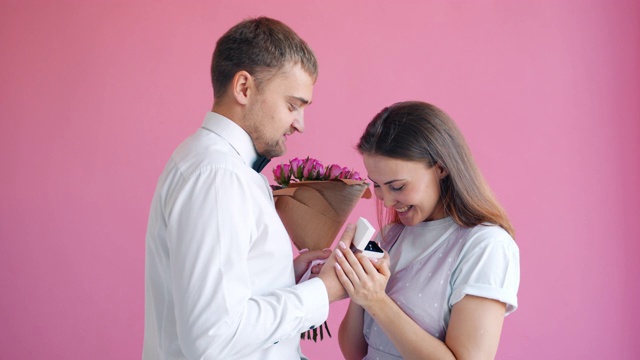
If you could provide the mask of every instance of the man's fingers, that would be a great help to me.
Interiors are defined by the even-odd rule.
[[[310,251],[308,250],[300,253],[299,256],[305,263],[310,263],[314,260],[323,259],[327,259],[331,254],[331,249],[325,249],[323,250],[312,250]]]
[[[311,272],[311,273],[315,274],[319,274],[324,264],[318,264],[320,265],[313,266]]]

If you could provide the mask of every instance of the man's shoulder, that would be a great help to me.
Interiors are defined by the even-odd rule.
[[[227,169],[230,171],[237,171],[246,167],[242,158],[228,142],[215,134],[200,130],[185,139],[175,150],[171,156],[171,159],[184,175],[192,174],[200,171],[204,169]]]

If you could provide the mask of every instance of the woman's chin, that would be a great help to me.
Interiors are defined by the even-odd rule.
[[[413,213],[413,207],[407,211],[400,213],[402,212],[397,212],[399,220],[400,220],[403,225],[408,226],[412,226],[416,224],[414,220]]]

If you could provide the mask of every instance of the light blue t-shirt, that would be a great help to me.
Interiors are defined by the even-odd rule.
[[[379,234],[377,240],[389,252],[391,263],[391,276],[387,285],[386,292],[401,308],[410,317],[423,329],[444,342],[452,307],[467,294],[496,300],[506,303],[506,315],[517,309],[517,294],[520,276],[519,265],[519,249],[510,235],[501,227],[493,225],[482,225],[471,228],[464,228],[455,223],[451,217],[423,223],[413,226],[393,225],[386,234],[384,242]],[[402,359],[399,352],[367,312],[365,311],[363,332],[369,347],[366,359]]]

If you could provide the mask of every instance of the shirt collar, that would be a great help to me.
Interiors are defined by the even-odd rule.
[[[227,141],[242,158],[247,165],[251,167],[258,157],[258,155],[252,140],[247,132],[233,121],[219,114],[212,112],[208,112],[202,124],[202,128],[215,133]]]

